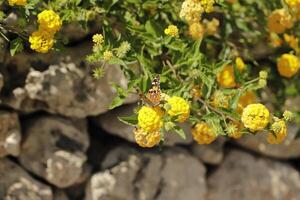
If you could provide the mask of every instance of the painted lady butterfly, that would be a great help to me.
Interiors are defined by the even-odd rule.
[[[147,93],[145,97],[145,95],[142,95],[142,97],[143,101],[151,106],[156,106],[160,104],[161,100],[160,80],[160,79],[159,75],[157,75],[153,80],[151,86],[151,87]]]

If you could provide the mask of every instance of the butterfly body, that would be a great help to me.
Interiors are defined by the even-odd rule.
[[[147,93],[146,96],[142,94],[142,96],[141,96],[144,102],[151,106],[156,106],[160,104],[161,100],[160,80],[160,77],[157,75],[153,80],[151,84],[151,87]]]

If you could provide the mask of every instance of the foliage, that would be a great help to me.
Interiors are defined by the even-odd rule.
[[[23,50],[30,51],[28,44],[29,35],[33,34],[32,26],[38,27],[38,14],[46,10],[52,10],[59,16],[63,24],[62,28],[71,23],[82,27],[88,31],[90,23],[99,25],[99,32],[91,39],[94,43],[92,48],[93,53],[86,58],[92,66],[96,66],[93,70],[94,77],[100,79],[105,75],[105,69],[111,64],[118,64],[128,80],[128,85],[126,89],[114,84],[118,95],[112,102],[111,109],[122,105],[129,93],[137,93],[141,98],[141,105],[155,109],[159,107],[163,112],[161,119],[163,125],[160,133],[162,137],[157,137],[157,129],[150,146],[159,138],[163,139],[171,131],[177,132],[181,137],[186,138],[179,124],[184,121],[188,121],[199,141],[203,141],[202,135],[207,135],[202,130],[206,130],[220,136],[238,138],[244,134],[253,134],[250,130],[244,127],[241,121],[243,110],[249,104],[257,103],[257,98],[263,103],[268,103],[277,111],[271,115],[262,129],[273,134],[272,124],[279,120],[273,116],[282,117],[282,106],[287,99],[299,96],[300,90],[300,79],[297,73],[300,67],[299,60],[300,54],[298,40],[300,33],[299,15],[300,11],[300,1],[292,5],[287,1],[276,0],[272,1],[237,0],[187,0],[183,2],[179,0],[97,0],[50,0],[46,1],[36,0],[29,0],[25,6],[9,6],[7,1],[0,3],[0,34],[9,44],[11,54],[19,53]],[[288,62],[283,61],[278,64],[278,69],[291,66],[294,73],[289,73],[288,78],[277,70],[277,61],[283,54],[290,55],[295,59]],[[55,36],[54,48],[57,50],[69,40],[58,31]],[[140,129],[138,123],[139,107],[135,116],[119,118],[124,122]],[[181,97],[186,103],[179,101],[178,105],[185,105],[185,109],[169,103],[168,98]],[[18,17],[15,24],[7,23],[6,19],[11,11],[16,13]],[[137,130],[139,140],[150,138],[147,134],[153,134],[144,130]],[[294,110],[296,121],[300,122],[300,110]],[[160,82],[151,86],[151,81],[155,80],[158,74]],[[271,97],[267,99],[262,98],[268,90]],[[176,116],[171,114],[170,110],[176,110]],[[183,115],[184,110],[184,120],[179,120]],[[145,146],[150,143],[140,142]],[[253,96],[247,99],[250,92]],[[255,111],[259,116],[260,110]]]

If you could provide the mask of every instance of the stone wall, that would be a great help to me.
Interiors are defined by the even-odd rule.
[[[53,52],[46,55],[23,53],[0,61],[0,80],[1,96],[0,119],[0,199],[9,200],[156,200],[253,200],[264,200],[268,199],[281,200],[295,200],[300,198],[300,139],[294,139],[299,127],[295,125],[289,126],[289,138],[281,145],[267,145],[262,135],[247,136],[238,141],[231,141],[220,138],[209,146],[196,145],[189,136],[184,142],[177,135],[170,133],[163,148],[145,149],[139,148],[134,142],[131,128],[118,121],[116,117],[130,114],[138,97],[132,95],[126,101],[126,105],[108,112],[108,106],[116,93],[109,83],[114,81],[126,88],[126,81],[118,66],[108,66],[105,77],[98,81],[91,78],[91,68],[81,60],[90,52],[91,44],[84,41],[60,54]]]

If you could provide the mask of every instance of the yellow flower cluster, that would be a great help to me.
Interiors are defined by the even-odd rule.
[[[148,106],[143,106],[138,112],[138,128],[134,131],[135,139],[138,144],[143,147],[152,147],[159,143],[161,139],[161,135],[160,130],[163,125],[163,117],[165,113],[159,106],[152,107]],[[172,117],[175,117],[178,122],[183,122],[188,119],[190,111],[190,107],[188,102],[180,97],[175,96],[171,97],[166,97],[167,105],[166,113]]]
[[[191,131],[194,139],[198,144],[209,144],[213,142],[217,137],[217,135],[213,130],[207,123],[201,122],[202,123],[197,123],[194,128],[193,127]]]
[[[31,45],[31,49],[35,50],[38,52],[43,53],[47,53],[52,47],[54,43],[53,36],[53,35],[48,32],[44,30],[41,30],[33,32],[29,38],[29,41]]]
[[[241,124],[236,123],[232,122],[228,124],[227,127],[226,131],[228,135],[228,137],[235,139],[237,139],[241,138],[243,134],[241,130],[243,127],[243,125]]]
[[[278,144],[282,143],[285,138],[287,135],[287,128],[285,122],[282,120],[276,120],[271,126],[271,130],[274,131],[269,133],[267,138],[267,142],[271,144]]]
[[[173,37],[179,36],[178,35],[179,30],[178,30],[177,26],[173,25],[169,25],[168,28],[167,27],[164,31],[165,34]]]
[[[188,102],[182,98],[181,97],[173,96],[167,100],[167,102],[170,107],[167,111],[168,114],[173,117],[177,117],[177,121],[181,123],[187,120],[189,116],[190,112],[190,106]]]
[[[135,129],[134,132],[134,136],[136,141],[139,146],[144,147],[150,148],[153,147],[159,143],[161,139],[161,135],[159,131],[153,132],[146,132],[141,129]]]
[[[111,51],[107,50],[105,52],[104,50],[103,57],[104,61],[108,61],[113,57],[113,53]]]
[[[9,5],[12,6],[16,5],[21,6],[23,6],[27,4],[27,0],[8,0]]]
[[[162,119],[163,113],[159,106],[155,107],[143,106],[138,112],[138,124],[139,128],[135,129],[134,132],[134,136],[137,143],[139,145],[142,147],[152,147],[159,143],[161,139],[160,129],[163,125]]]
[[[155,132],[159,131],[163,124],[162,121],[163,111],[159,108],[161,107],[155,107],[143,106],[138,112],[138,124],[141,129],[146,132]]]
[[[235,60],[235,64],[236,64],[238,70],[240,71],[244,71],[246,68],[246,66],[242,58],[241,57],[237,57]]]
[[[62,27],[62,22],[58,14],[51,10],[45,10],[38,14],[38,16],[39,30],[32,33],[32,34],[29,39],[31,49],[41,53],[47,53],[52,47],[54,43],[54,36],[58,30]]]
[[[96,34],[94,35],[93,35],[92,39],[95,44],[99,46],[103,44],[104,42],[104,38],[102,34]]]
[[[289,78],[293,76],[299,71],[300,67],[299,59],[295,56],[291,54],[283,54],[279,59],[277,63],[277,67],[278,71],[281,76]]]
[[[300,17],[300,0],[285,0],[286,4],[287,4],[291,11],[298,19],[299,21]]]
[[[224,67],[224,68],[221,72],[217,74],[217,81],[220,86],[226,88],[232,88],[236,86],[235,78],[234,73],[234,69],[232,65],[228,65]]]
[[[263,105],[261,104],[251,104],[244,108],[243,111],[242,116],[241,120],[242,120],[244,126],[249,129],[253,132],[257,131],[262,130],[268,125],[270,116],[269,110]]]
[[[50,32],[50,33],[54,34],[58,31],[59,31],[62,25],[62,22],[58,14],[57,14],[52,10],[45,10],[38,14],[38,18],[39,28]]]
[[[279,47],[283,44],[283,40],[279,37],[279,35],[273,32],[271,32],[269,38],[269,40],[272,46],[275,47]]]
[[[293,22],[292,16],[284,9],[275,9],[268,18],[268,23],[267,25],[269,30],[272,32],[279,34],[285,32],[285,30],[286,30],[292,27],[294,23]]]
[[[201,18],[201,15],[205,12],[212,12],[213,10],[213,6],[215,2],[214,0],[185,0],[182,5],[180,12],[180,17],[185,20],[189,24],[191,24],[199,22]]]
[[[237,111],[239,114],[242,114],[244,108],[249,105],[255,103],[257,100],[255,93],[251,91],[249,91],[247,92],[239,98],[238,104]]]
[[[199,40],[203,38],[205,31],[204,27],[200,22],[196,22],[189,25],[189,35],[195,40]]]
[[[221,72],[217,74],[217,81],[220,86],[226,88],[232,88],[237,86],[235,79],[234,73],[234,69],[233,65],[226,65]],[[237,57],[235,60],[235,64],[238,70],[239,71],[241,72],[245,70],[246,68],[246,66],[242,58],[241,57]]]
[[[218,28],[220,24],[219,20],[215,18],[213,18],[213,19],[209,21],[205,19],[204,21],[203,19],[203,22],[205,26],[205,32],[209,35],[213,35],[217,33],[218,29]]]
[[[297,51],[298,47],[299,40],[298,39],[298,38],[293,35],[284,34],[284,39],[287,44],[293,49]]]

